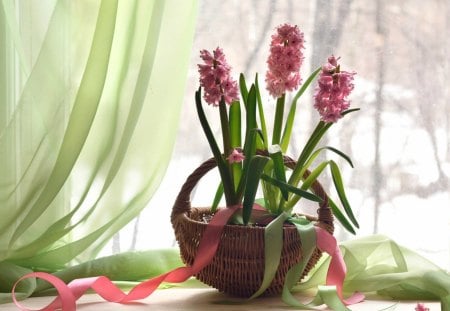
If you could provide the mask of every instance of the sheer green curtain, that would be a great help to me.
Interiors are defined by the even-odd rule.
[[[0,97],[0,262],[9,262],[19,266],[55,270],[74,260],[81,262],[92,259],[110,238],[145,207],[163,176],[171,154],[177,128],[184,91],[197,11],[197,1],[156,0],[152,1],[127,0],[81,1],[16,1],[2,0],[0,4]]]

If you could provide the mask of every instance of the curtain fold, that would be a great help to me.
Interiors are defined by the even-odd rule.
[[[55,1],[45,3],[25,3],[3,0],[1,4],[1,54],[5,60],[0,79],[3,88],[9,91],[2,95],[0,128],[0,262],[53,271],[62,267],[72,260],[82,262],[94,258],[110,238],[144,208],[157,188],[169,161],[177,129],[186,80],[197,11],[197,1],[121,1],[117,0],[89,1]]]

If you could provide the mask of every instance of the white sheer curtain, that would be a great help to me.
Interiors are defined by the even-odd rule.
[[[1,77],[2,92],[0,127],[0,261],[7,260],[21,266],[53,270],[74,259],[84,261],[94,257],[114,233],[135,217],[146,205],[159,184],[170,158],[178,124],[197,12],[197,1],[60,1],[26,2],[5,0],[1,2]]]

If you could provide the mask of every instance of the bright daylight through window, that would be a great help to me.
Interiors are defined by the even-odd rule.
[[[172,202],[167,198],[175,198],[184,180],[198,165],[211,156],[196,116],[194,97],[199,77],[196,64],[200,62],[199,51],[204,48],[211,50],[221,45],[235,73],[242,72],[250,77],[257,71],[265,70],[270,35],[277,25],[287,21],[299,26],[305,34],[306,55],[301,71],[305,78],[331,53],[341,57],[345,68],[357,69],[354,93],[351,98],[352,106],[362,108],[341,127],[338,123],[330,132],[327,143],[351,155],[355,168],[342,165],[343,177],[347,185],[349,199],[360,223],[359,236],[377,233],[389,236],[401,244],[418,252],[444,268],[450,269],[450,195],[449,190],[450,162],[450,92],[446,78],[449,70],[449,54],[450,5],[444,0],[422,1],[368,1],[361,0],[323,1],[205,1],[201,3],[189,70],[189,80],[182,108],[182,116],[175,149],[164,180],[147,208],[137,220],[120,233],[120,251],[130,248],[131,235],[136,234],[136,248],[167,247],[175,244],[169,218]],[[303,96],[298,105],[297,117],[302,129],[294,130],[292,142],[300,147],[312,130],[316,117],[311,94]],[[216,188],[218,175],[213,174],[201,182],[194,198],[195,206],[209,206]],[[344,240],[352,237],[337,226],[337,239]],[[264,105],[276,107],[267,94],[263,94]],[[158,239],[149,238],[158,229]],[[310,129],[308,133],[304,124],[309,124]],[[116,251],[119,240],[116,235]],[[266,73],[258,72],[261,77]]]

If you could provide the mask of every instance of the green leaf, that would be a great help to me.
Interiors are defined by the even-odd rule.
[[[335,148],[329,146],[325,146],[325,147],[320,148],[313,152],[309,158],[303,166],[299,174],[299,176],[303,176],[305,172],[310,166],[321,152],[324,150],[329,150],[336,153],[337,154],[344,158],[350,165],[353,169],[353,164],[350,158],[344,153],[340,151]]]
[[[279,203],[281,203],[279,199],[279,192],[280,192],[279,188],[278,188],[272,184],[263,180],[262,181],[262,188],[265,200],[266,200],[266,209],[267,209],[273,214],[278,214],[279,208]],[[265,175],[272,175],[273,169],[274,164],[273,161],[269,161],[266,165],[264,171]]]
[[[246,112],[246,140],[244,145],[244,149],[248,143],[247,138],[249,138],[250,131],[251,131],[256,128],[258,128],[257,124],[256,115],[257,100],[256,99],[256,89],[254,85],[252,85],[249,92],[247,99]]]
[[[336,204],[336,203],[329,198],[329,205],[333,214],[336,218],[347,231],[353,234],[357,234],[356,233],[351,223],[350,222],[341,211]]]
[[[304,181],[301,187],[301,189],[305,190],[310,188],[313,182],[317,180],[318,176],[322,173],[325,168],[329,163],[329,161],[325,161],[321,163],[320,163],[310,174]]]
[[[265,166],[269,159],[268,157],[256,155],[250,160],[249,165],[249,169],[247,170],[244,196],[243,201],[243,216],[244,224],[248,224],[255,199],[256,194],[258,187],[260,178]]]
[[[218,163],[219,166],[221,162],[224,162],[221,152],[215,139],[212,131],[210,127],[203,109],[201,99],[201,88],[199,88],[197,92],[196,90],[195,96],[196,106],[199,119],[200,122],[205,134],[209,144],[212,152]]]
[[[321,147],[320,149],[319,149],[312,153],[308,160],[306,162],[301,169],[299,174],[298,175],[298,179],[294,181],[296,182],[293,184],[297,184],[304,175],[304,174],[306,171],[312,164],[319,154],[323,151]]]
[[[220,183],[216,191],[216,192],[211,208],[211,212],[215,212],[216,211],[222,197],[224,193],[224,189],[223,184],[221,181]]]
[[[317,125],[315,129],[307,142],[304,147],[298,159],[295,167],[289,181],[290,184],[297,184],[302,177],[300,173],[305,163],[323,136],[326,132],[334,123],[327,123],[320,121]],[[343,116],[347,114],[352,112],[359,111],[359,108],[355,108],[347,110],[342,113]]]
[[[245,146],[243,151],[245,158],[243,162],[243,168],[242,172],[243,178],[240,179],[239,184],[237,188],[236,194],[237,198],[240,198],[245,188],[246,179],[248,174],[247,173],[249,169],[250,160],[251,160],[256,153],[256,140],[257,134],[261,135],[261,131],[259,129],[255,128],[255,129],[250,130],[246,138]]]
[[[358,111],[361,109],[359,108],[352,108],[354,109],[349,109],[345,111],[342,112],[341,115],[344,116],[347,114]]]
[[[293,101],[290,108],[286,122],[281,141],[280,146],[281,144],[281,148],[284,153],[286,152],[289,145],[294,121],[296,112],[297,101]]]
[[[208,122],[205,114],[203,110],[201,99],[201,88],[195,93],[195,98],[197,111],[200,122],[206,136],[212,152],[217,162],[217,164],[224,188],[224,192],[227,204],[228,205],[233,205],[237,203],[234,190],[232,186],[233,185],[231,176],[227,166],[218,146]]]
[[[273,145],[269,147],[269,155],[273,162],[273,171],[275,176],[277,180],[283,183],[286,183],[286,178],[284,162],[283,155],[281,149],[279,145]],[[288,200],[288,193],[285,188],[280,188],[280,190],[285,200]]]
[[[232,103],[230,107],[229,113],[230,135],[230,139],[231,149],[242,146],[241,137],[241,114],[240,103],[237,101]],[[237,190],[238,185],[242,175],[242,167],[241,163],[232,163],[231,166],[233,181],[235,186],[235,190]]]
[[[296,112],[297,101],[305,91],[321,70],[321,67],[319,67],[311,74],[296,94],[292,102],[288,115],[284,129],[281,142],[280,144],[283,151],[285,153],[289,145],[293,126]]]
[[[230,126],[229,122],[228,117],[227,105],[223,99],[221,100],[220,100],[218,108],[219,108],[220,119],[221,123],[222,136],[223,140],[223,152],[226,158],[227,157],[231,154],[231,141]]]
[[[326,161],[321,163],[310,173],[310,174],[304,181],[301,187],[299,188],[302,190],[306,190],[310,188],[313,182],[317,180],[318,177],[323,171],[329,163],[330,162]],[[293,207],[298,201],[301,197],[299,196],[294,196],[290,198],[286,204],[286,208],[288,209],[292,209]]]
[[[321,138],[329,127],[325,122],[320,121],[317,125],[315,129],[307,142],[304,147],[299,157],[289,180],[289,184],[296,185],[301,179],[303,175],[300,174],[304,167],[305,163],[317,145]]]
[[[346,196],[343,184],[342,179],[338,165],[333,161],[331,161],[333,160],[329,161],[333,181],[337,192],[342,204],[343,204],[344,210],[349,218],[356,227],[359,228],[359,225],[354,215]]]
[[[318,67],[308,78],[303,84],[302,86],[296,94],[292,100],[296,102],[306,90],[312,82],[316,77],[320,71],[321,71],[322,67]]]
[[[242,177],[243,172],[242,165],[241,163],[232,163],[231,166],[231,168],[233,179],[235,189],[233,190],[237,191],[240,181]]]
[[[350,158],[350,157],[343,152],[333,147],[329,146],[326,146],[319,149],[324,150],[328,150],[333,152],[337,154],[347,161],[352,168],[354,167],[352,162]]]
[[[241,112],[240,105],[239,101],[236,101],[231,104],[229,111],[229,118],[230,136],[231,148],[241,147],[242,146],[241,137]]]
[[[258,79],[258,74],[256,74],[255,79],[255,84],[254,82],[256,93],[256,94],[258,109],[260,121],[260,128],[262,132],[263,141],[263,145],[264,149],[268,149],[268,141],[267,130],[264,112],[259,86]]]
[[[245,77],[241,72],[239,79],[239,84],[240,90],[244,104],[244,106],[247,106],[247,104],[248,90],[246,84]]]
[[[328,129],[330,128],[333,123],[326,123],[322,121],[319,121],[313,133],[310,138],[305,145],[304,149],[303,149],[299,159],[300,163],[304,163],[305,159],[306,160],[316,147],[319,142]]]
[[[304,190],[295,187],[291,185],[271,177],[269,175],[263,174],[262,173],[261,178],[261,179],[270,183],[280,188],[280,190],[283,189],[284,191],[293,193],[299,196],[315,202],[322,202],[323,200],[319,197],[314,194]]]

